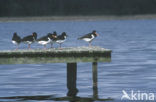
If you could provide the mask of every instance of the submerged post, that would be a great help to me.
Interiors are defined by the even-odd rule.
[[[72,96],[73,97],[77,95],[78,89],[76,87],[77,73],[77,63],[67,63],[67,85],[68,91],[67,96]]]
[[[92,70],[93,84],[93,98],[97,99],[98,97],[98,90],[97,85],[98,87],[97,82],[98,81],[97,74],[97,62],[93,62],[92,65]]]

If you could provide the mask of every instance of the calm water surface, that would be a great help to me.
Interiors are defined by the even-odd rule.
[[[156,35],[156,20],[112,20],[110,21],[68,21],[56,22],[18,22],[0,23],[0,50],[8,49],[11,50],[15,49],[15,46],[11,43],[11,39],[13,32],[17,32],[21,37],[23,37],[33,32],[37,32],[39,37],[43,36],[49,32],[57,31],[59,34],[65,31],[69,36],[67,40],[63,45],[64,47],[79,46],[85,46],[89,45],[85,42],[76,40],[78,37],[91,31],[95,29],[101,35],[93,41],[93,45],[99,46],[113,50],[112,55],[112,62],[108,63],[98,63],[98,92],[99,98],[106,98],[110,97],[116,100],[120,100],[122,94],[122,90],[130,91],[132,90],[137,91],[139,90],[143,92],[151,92],[156,93]],[[56,63],[54,64],[34,64],[12,65],[0,65],[0,97],[23,96],[53,95],[57,97],[62,97],[66,96],[67,92],[66,83],[66,63]],[[92,86],[92,69],[91,63],[78,63],[77,87],[79,90],[77,96],[84,97],[92,97],[93,93]],[[41,48],[43,47],[37,44],[33,44],[32,48]],[[26,49],[27,45],[21,44],[20,47],[22,49]],[[53,47],[59,47],[56,43]],[[42,102],[49,102],[46,100],[42,100]],[[1,99],[0,101],[9,101]],[[12,99],[13,102],[17,100]],[[36,102],[33,99],[32,102]]]

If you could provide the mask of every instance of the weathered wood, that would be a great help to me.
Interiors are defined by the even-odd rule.
[[[40,63],[64,63],[81,62],[96,62],[94,61],[101,62],[110,62],[111,60],[111,50],[99,47],[72,47],[70,48],[66,48],[60,49],[56,48],[44,50],[43,49],[27,50],[8,50],[0,51],[0,64],[23,64]]]
[[[93,85],[93,98],[98,99],[98,77],[97,70],[98,66],[97,68],[98,63],[97,62],[93,62],[92,65],[92,71]]]
[[[15,58],[26,57],[31,57],[29,58],[38,57],[94,57],[98,56],[109,57],[111,56],[111,50],[106,49],[98,47],[72,47],[74,48],[70,48],[56,49],[56,48],[44,50],[45,49],[25,50],[8,50],[0,51],[0,58],[12,58],[17,57]]]
[[[77,63],[67,63],[67,85],[68,91],[67,96],[72,96],[72,97],[76,96],[76,95],[78,91],[78,89],[76,87],[77,73]]]

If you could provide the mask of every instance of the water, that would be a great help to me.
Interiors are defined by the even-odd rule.
[[[155,35],[156,29],[156,20],[112,20],[108,21],[66,21],[56,22],[58,21],[50,22],[18,22],[0,23],[0,30],[1,34],[0,41],[0,50],[9,49],[13,49],[17,48],[11,44],[11,39],[13,32],[16,32],[22,37],[36,31],[40,37],[50,32],[57,31],[59,34],[65,31],[69,36],[67,41],[63,45],[64,47],[79,46],[86,46],[89,45],[85,42],[76,40],[78,37],[91,31],[95,29],[101,35],[93,41],[93,45],[104,47],[112,50],[112,62],[108,63],[98,63],[98,92],[99,98],[106,98],[110,97],[116,100],[120,100],[122,94],[122,90],[130,91],[132,90],[137,91],[139,90],[143,92],[151,92],[156,93],[156,54],[156,39]],[[66,96],[67,92],[66,83],[66,63],[56,63],[54,64],[34,64],[12,65],[0,65],[0,97],[23,96],[37,96],[44,95],[46,96],[51,95],[55,97],[62,97]],[[91,63],[78,63],[77,86],[79,91],[77,96],[84,97],[92,97],[93,94],[92,89],[92,69]],[[41,48],[44,47],[37,44],[33,44],[32,48]],[[22,49],[26,49],[28,45],[21,44],[20,47]],[[41,100],[41,102],[50,102],[47,100]],[[59,47],[56,43],[53,47]],[[9,100],[0,99],[3,101],[7,101]],[[33,102],[37,101],[29,99]],[[12,101],[16,101],[14,98]]]

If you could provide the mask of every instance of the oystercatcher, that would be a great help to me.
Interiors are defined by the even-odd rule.
[[[38,43],[45,46],[44,47],[46,50],[46,45],[51,42],[52,38],[53,39],[57,37],[53,35],[54,34],[48,33],[47,35],[42,37],[37,40]]]
[[[33,32],[32,35],[29,35],[23,38],[22,41],[23,42],[27,44],[28,44],[28,49],[30,49],[30,45],[34,42],[36,41],[37,37],[37,33],[35,32]]]
[[[57,32],[55,30],[52,35],[53,35],[53,38],[51,40],[51,48],[53,48],[53,44],[55,43],[55,39],[57,38]]]
[[[65,40],[66,42],[67,34],[64,32],[60,35],[56,37],[58,38],[54,39],[55,42],[60,44],[60,47],[61,49],[61,45]]]
[[[96,38],[99,34],[96,33],[96,30],[93,30],[92,33],[87,34],[77,39],[79,40],[83,40],[89,43],[89,46],[91,46],[91,44],[92,40]]]
[[[19,35],[15,32],[13,35],[12,39],[12,43],[16,45],[17,45],[16,51],[19,47],[20,42],[21,44],[21,38],[22,37],[18,36]]]

